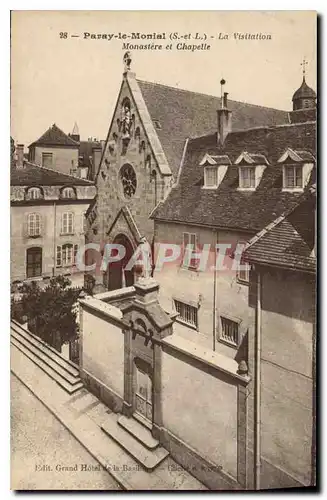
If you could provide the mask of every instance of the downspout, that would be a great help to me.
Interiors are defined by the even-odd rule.
[[[54,201],[54,224],[53,243],[53,277],[55,276],[56,262],[56,201]]]
[[[213,335],[212,339],[213,341],[213,351],[216,351],[216,290],[217,284],[216,286],[217,280],[217,271],[216,267],[217,261],[217,257],[218,237],[218,232],[216,232],[215,256],[214,267],[214,274],[213,287],[214,285],[213,294]]]
[[[256,272],[257,278],[256,310],[255,325],[255,370],[254,393],[254,405],[255,413],[254,426],[255,424],[254,433],[254,486],[255,490],[260,490],[261,460],[261,321],[262,299],[262,285],[260,272],[257,268]]]

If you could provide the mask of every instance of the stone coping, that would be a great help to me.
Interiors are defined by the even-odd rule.
[[[134,286],[129,286],[131,287],[127,287],[115,290],[98,293],[93,296],[96,299],[101,301],[108,302],[111,300],[116,300],[116,299],[128,297],[135,294],[135,290]]]
[[[174,334],[162,340],[162,343],[167,346],[189,356],[194,359],[212,367],[219,371],[231,376],[244,384],[248,384],[252,378],[247,375],[241,375],[237,373],[238,367],[238,363],[234,360],[224,355],[207,349],[202,346],[181,337],[175,334]]]
[[[83,309],[90,309],[97,312],[101,313],[107,317],[115,322],[119,321],[121,322],[123,318],[123,314],[119,308],[115,306],[93,297],[88,296],[84,299],[79,299],[79,302]]]

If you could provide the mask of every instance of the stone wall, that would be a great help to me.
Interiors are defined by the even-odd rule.
[[[113,306],[108,305],[101,301],[89,297],[86,301],[81,301],[80,317],[81,333],[80,369],[82,378],[93,392],[113,408],[121,409],[121,405],[124,397],[124,336],[120,322],[121,314],[119,310]]]
[[[141,280],[133,287],[100,294],[80,300],[81,314],[81,375],[89,389],[113,409],[131,417],[134,411],[133,394],[133,367],[136,359],[142,359],[151,365],[153,390],[153,434],[169,451],[173,459],[212,489],[238,489],[246,487],[246,443],[248,386],[250,379],[247,375],[238,373],[238,363],[223,355],[205,349],[171,332],[172,319],[164,313],[156,299],[158,286],[150,278],[148,293],[146,288],[147,280]]]

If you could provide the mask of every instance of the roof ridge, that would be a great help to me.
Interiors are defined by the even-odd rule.
[[[68,174],[60,172],[57,171],[57,170],[42,166],[31,162],[32,161],[27,161],[26,164],[29,164],[42,170],[48,171],[65,177],[69,177],[71,179],[79,179],[90,184],[90,185],[94,185],[94,182],[87,180],[89,179],[84,179]]]
[[[170,85],[154,82],[152,82],[145,80],[140,79],[136,78],[137,82],[139,82],[154,85],[163,87],[168,88],[182,92],[190,93],[214,98],[220,100],[221,98],[220,96],[192,90],[176,87]],[[254,107],[267,109],[274,110],[286,113],[290,112],[289,111],[269,106],[267,106],[259,104],[255,104],[244,101],[229,99],[230,102],[232,102],[240,104],[245,104],[245,105]]]
[[[61,128],[56,125],[56,123],[53,123],[40,137],[31,143],[29,147],[31,147],[33,144],[42,143],[44,136],[49,133],[54,129],[56,129],[62,134],[73,144],[70,145],[74,145],[78,146],[79,144],[79,142],[75,141],[70,135],[65,133]]]
[[[248,133],[249,131],[258,130],[262,130],[266,129],[269,130],[273,130],[278,128],[298,126],[302,126],[310,124],[315,124],[318,122],[314,121],[306,121],[308,122],[296,123],[288,123],[276,125],[265,125],[253,127],[248,127],[250,128],[244,129],[232,130],[228,135],[244,133]],[[195,136],[191,136],[190,135],[189,140],[195,140],[216,135],[217,132],[213,132],[207,134]]]

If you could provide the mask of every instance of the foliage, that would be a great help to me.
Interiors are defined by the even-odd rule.
[[[62,345],[74,339],[78,336],[78,325],[76,321],[78,308],[74,306],[82,289],[70,287],[71,281],[63,276],[59,276],[50,279],[50,284],[43,289],[38,286],[36,282],[26,283],[23,284],[20,291],[22,295],[21,304],[21,308],[19,311],[16,305],[12,311],[12,318],[14,314],[22,316],[26,315],[29,329],[47,343],[60,350]]]
[[[11,136],[10,139],[10,153],[11,165],[15,164],[14,163],[14,161],[15,147],[14,140]]]

